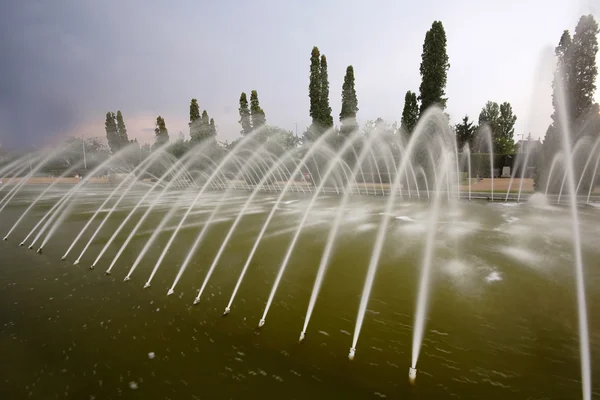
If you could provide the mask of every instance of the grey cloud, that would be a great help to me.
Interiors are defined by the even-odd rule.
[[[187,132],[187,112],[190,98],[196,97],[217,123],[221,141],[238,137],[237,102],[240,92],[257,89],[269,123],[301,131],[308,126],[308,58],[313,44],[328,56],[330,79],[330,100],[335,120],[339,114],[341,86],[346,65],[355,66],[360,121],[381,117],[399,121],[405,90],[418,90],[420,54],[424,34],[435,18],[444,21],[448,37],[451,68],[448,79],[448,112],[455,121],[467,114],[474,119],[487,100],[512,102],[518,117],[518,134],[530,129],[535,136],[543,135],[549,119],[548,80],[535,81],[542,49],[556,43],[563,29],[574,27],[582,5],[560,0],[532,0],[464,1],[423,0],[409,10],[400,2],[388,0],[375,3],[349,0],[287,2],[264,0],[249,2],[203,2],[184,0],[176,2],[55,0],[6,2],[0,15],[0,54],[0,143],[11,147],[47,143],[82,126],[94,131],[87,134],[103,135],[104,113],[121,108],[127,121],[137,121],[129,135],[151,139],[150,116],[164,115],[171,133]]]

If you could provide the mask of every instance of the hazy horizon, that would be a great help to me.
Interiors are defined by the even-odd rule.
[[[380,117],[391,122],[400,121],[406,90],[418,91],[420,82],[419,67],[424,36],[434,20],[442,20],[446,31],[450,64],[447,88],[447,111],[455,124],[466,114],[474,121],[487,100],[511,103],[517,118],[515,141],[528,134],[543,138],[552,114],[551,84],[554,67],[553,51],[564,29],[573,31],[580,15],[592,13],[598,20],[600,0],[537,0],[480,2],[467,0],[450,4],[441,0],[427,0],[408,6],[392,1],[369,3],[337,0],[323,3],[312,0],[290,4],[264,0],[251,3],[203,3],[186,0],[173,4],[136,1],[92,3],[63,0],[52,2],[17,2],[4,5],[0,49],[5,57],[0,69],[0,144],[4,147],[19,148],[48,145],[68,136],[104,136],[105,112],[122,110],[130,139],[152,143],[156,115],[163,115],[172,139],[181,131],[188,137],[189,99],[197,97],[201,110],[206,109],[219,128],[218,141],[233,140],[240,136],[237,110],[240,93],[256,89],[269,124],[302,133],[310,123],[308,89],[310,51],[315,44],[329,59],[330,102],[335,123],[339,125],[341,87],[346,66],[354,65],[359,106],[359,124]]]

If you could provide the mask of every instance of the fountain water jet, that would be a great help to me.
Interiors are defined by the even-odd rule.
[[[565,155],[565,160],[567,175],[567,183],[569,190],[569,201],[571,216],[573,239],[573,250],[575,258],[575,267],[578,311],[579,333],[581,363],[582,385],[582,395],[584,400],[592,400],[591,366],[589,340],[589,333],[586,298],[580,233],[579,224],[579,217],[577,207],[577,195],[575,183],[573,156],[571,149],[571,130],[569,124],[569,117],[567,109],[565,90],[562,79],[557,79],[558,109],[563,150]],[[560,71],[558,72],[564,75],[564,72]]]
[[[289,153],[284,157],[283,157],[268,170],[246,201],[230,228],[210,266],[208,271],[195,300],[195,302],[199,301],[202,294],[211,276],[234,232],[238,224],[244,215],[248,207],[251,203],[261,187],[271,174],[278,169],[281,163],[296,153]],[[227,308],[225,313],[228,313]],[[260,152],[256,153],[260,155]]]
[[[158,186],[163,178],[167,176],[172,172],[180,168],[176,175],[184,173],[187,169],[187,165],[199,151],[209,144],[205,143],[199,145],[186,153],[183,157],[178,160],[162,175],[161,179],[154,184],[138,202],[122,222],[101,251],[92,265],[94,267],[112,242],[128,221],[139,207],[145,200]],[[171,179],[154,199],[131,231],[111,262],[106,272],[109,275],[117,261],[148,216],[176,180]]]
[[[151,186],[140,200],[136,204],[132,210],[128,214],[118,227],[97,256],[90,268],[94,269],[101,258],[118,235],[137,210],[143,203],[150,194],[160,186],[162,179],[168,177],[172,171],[185,166],[186,162],[190,160],[196,153],[198,147],[197,147],[187,152],[182,158],[178,160],[164,172],[162,176]],[[114,261],[106,272],[107,276],[111,273],[111,269],[115,261]],[[128,240],[131,240],[132,234],[130,234],[125,243],[129,243]],[[118,251],[122,252],[125,248],[123,247]],[[166,189],[160,192],[162,195]],[[155,200],[156,203],[159,199],[158,197]],[[141,225],[140,221],[137,225]]]
[[[288,181],[275,202],[256,239],[239,276],[227,306],[228,309],[230,309],[256,251],[272,218],[277,210],[280,203],[287,191],[292,181],[288,180]],[[306,161],[311,157],[316,164],[314,158],[314,152],[318,149],[320,149],[322,144],[326,143],[330,135],[336,131],[330,130],[320,136],[309,149],[297,166],[293,173],[292,177],[301,172],[301,168],[306,167]],[[316,195],[320,190],[315,190]],[[320,177],[319,169],[317,169],[319,176]]]
[[[567,180],[568,168],[575,168],[573,163],[569,164],[569,158],[565,158],[565,170],[557,199],[557,204],[560,204],[560,202],[565,184]],[[574,160],[577,153],[587,144],[587,140],[578,140],[573,148],[570,160]],[[577,196],[577,188],[574,195]],[[586,139],[585,137],[581,139]]]
[[[437,133],[432,139],[443,140],[446,142],[455,141],[455,136],[450,130],[446,118],[439,108],[431,108],[426,111],[417,124],[406,149],[404,157],[401,159],[393,185],[383,213],[375,241],[364,284],[357,316],[351,348],[355,349],[358,341],[378,265],[382,250],[387,230],[392,209],[400,182],[400,177],[402,173],[407,167],[421,137],[426,135],[428,124],[434,124],[440,129],[441,133]],[[440,180],[436,178],[435,188],[439,188]]]
[[[162,146],[156,151],[152,152],[150,156],[140,163],[130,174],[135,176],[133,176],[129,185],[111,209],[100,225],[101,225],[94,233],[87,243],[84,249],[74,263],[79,263],[81,258],[105,222],[112,213],[123,198],[127,194],[137,181],[135,177],[136,172],[144,173],[154,160],[165,153],[167,146]],[[113,196],[120,191],[121,187],[128,181],[124,178],[101,204],[80,231],[63,256],[61,260],[65,260],[68,255],[97,216],[105,207]]]
[[[416,376],[416,368],[424,334],[424,328],[429,294],[431,267],[437,230],[437,226],[441,202],[439,193],[434,197],[431,214],[429,218],[426,242],[421,269],[421,274],[418,293],[413,336],[411,371]],[[441,155],[444,159],[440,166],[441,172],[447,175],[448,164],[447,159],[451,157],[447,154]]]
[[[57,179],[43,190],[36,198],[27,208],[20,216],[16,222],[13,225],[3,239],[6,241],[10,235],[16,228],[25,217],[28,213],[46,194],[48,192],[60,181]],[[81,165],[81,161],[64,172],[59,176],[59,179],[71,173]]]
[[[53,222],[56,221],[40,247],[43,247],[51,235],[58,227],[66,217],[70,210],[70,200],[75,193],[88,181],[90,177],[94,175],[104,168],[108,164],[113,161],[113,158],[108,158],[94,169],[72,188],[44,215],[43,220],[47,220],[46,221],[37,234],[29,247],[31,249],[44,232],[48,229]],[[118,159],[129,153],[133,148],[132,144],[122,149],[112,157]],[[40,224],[39,222],[29,234],[24,241],[37,229]],[[65,211],[65,206],[67,207]]]
[[[313,312],[322,284],[325,274],[331,258],[332,252],[339,228],[341,224],[350,193],[349,188],[352,182],[348,180],[344,188],[341,201],[337,208],[336,216],[328,235],[327,241],[320,262],[315,280],[313,286],[301,335],[301,341],[303,339]],[[380,131],[376,128],[369,136],[358,158],[355,163],[352,175],[356,174],[362,163],[367,155],[372,153],[371,148],[375,140],[379,138]]]
[[[478,137],[478,141],[483,140],[487,142],[488,147],[488,151],[490,159],[490,165],[491,187],[491,201],[494,202],[494,154],[493,141],[491,129],[488,124],[484,124],[480,129],[477,135]],[[476,150],[480,151],[480,145],[479,143]]]
[[[280,266],[264,310],[261,321],[265,320],[277,290],[290,258],[310,212],[318,196],[319,191],[323,188],[328,178],[333,172],[338,164],[342,164],[342,170],[346,164],[341,158],[341,154],[344,154],[349,147],[353,146],[359,136],[358,136],[356,131],[352,135],[348,136],[341,150],[337,152],[335,157],[328,163],[327,169],[321,181],[304,213],[292,240],[288,248],[283,261]]]
[[[178,272],[169,290],[168,296],[173,293],[176,286],[196,251],[209,227],[221,204],[219,201],[219,205],[214,209],[200,232],[196,237],[195,240]],[[259,131],[255,131],[250,135],[245,137],[241,143],[231,152],[221,161],[218,167],[211,176],[212,180],[217,172],[229,164],[230,159],[237,161],[235,153],[247,145],[256,143],[255,138]],[[201,195],[199,193],[190,205],[181,219],[177,227],[170,238],[166,248],[163,252],[165,255],[167,250],[173,242],[177,234]],[[149,283],[153,277],[161,263],[157,262],[147,283]],[[263,143],[255,154],[261,154],[267,143]],[[243,176],[244,167],[240,164],[239,173]],[[162,262],[163,254],[161,254],[160,262]],[[193,304],[197,304],[197,299]],[[223,199],[227,192],[222,197]]]

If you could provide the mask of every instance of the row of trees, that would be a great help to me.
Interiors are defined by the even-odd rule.
[[[327,130],[332,128],[334,124],[332,114],[332,110],[329,104],[329,86],[327,60],[325,54],[321,55],[319,50],[316,46],[311,50],[310,65],[309,90],[311,125],[304,134],[304,140],[309,141],[314,141]],[[346,69],[341,95],[342,99],[341,110],[339,115],[340,127],[338,133],[342,139],[359,128],[356,118],[358,110],[358,103],[355,85],[354,68],[350,64]]]
[[[540,170],[547,170],[555,155],[560,149],[560,103],[557,93],[559,86],[564,88],[567,122],[572,128],[572,142],[582,136],[591,136],[600,130],[600,119],[597,105],[593,103],[597,73],[595,60],[598,49],[597,35],[599,26],[590,14],[580,18],[572,38],[568,30],[564,32],[556,49],[558,64],[554,82],[553,106],[555,110],[544,141]],[[445,29],[441,21],[434,21],[425,36],[419,69],[421,80],[418,92],[409,90],[406,94],[399,128],[395,124],[385,127],[390,134],[411,134],[419,119],[428,108],[435,104],[444,111],[448,100],[446,93],[447,74],[450,67]],[[329,87],[327,58],[315,45],[310,55],[308,95],[310,103],[311,124],[303,135],[304,142],[314,141],[328,129],[336,129],[338,140],[343,140],[352,132],[358,129],[357,114],[359,110],[353,65],[347,66],[341,93],[342,103],[339,116],[340,126],[335,128],[329,100]],[[487,143],[476,139],[483,126],[489,127],[494,154],[513,154],[515,150],[514,140],[516,117],[510,103],[488,101],[481,110],[476,122],[466,116],[455,127],[459,150],[468,144],[472,152],[488,152]],[[298,146],[301,140],[290,131],[268,125],[265,111],[261,108],[257,91],[252,89],[249,101],[245,92],[241,93],[239,100],[239,121],[242,137],[258,129],[260,140],[271,141],[277,148],[286,149]],[[191,144],[211,139],[216,144],[217,127],[205,109],[201,114],[197,99],[192,99],[190,104],[189,143],[180,136],[177,154],[183,154]],[[117,151],[129,142],[122,113],[118,110],[116,114],[109,112],[106,117],[106,134],[111,152]],[[156,122],[156,147],[169,142],[169,136],[165,121],[159,116]],[[380,119],[367,121],[363,132],[367,134],[376,126],[384,122]],[[227,148],[234,147],[237,141],[221,144]]]

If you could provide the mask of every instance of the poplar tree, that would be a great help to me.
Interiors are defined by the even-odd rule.
[[[253,131],[266,124],[266,119],[264,110],[260,106],[257,91],[252,89],[250,99],[250,113],[252,124]]]
[[[213,118],[210,119],[209,128],[209,136],[212,138],[216,138],[217,131],[215,123]]]
[[[310,115],[312,119],[312,123],[309,129],[311,136],[316,136],[321,131],[319,126],[320,122],[321,102],[320,98],[321,90],[320,65],[320,53],[318,47],[314,46],[311,52],[310,63],[309,95],[310,103]]]
[[[420,72],[422,79],[420,87],[420,92],[419,99],[421,103],[420,108],[420,113],[422,113],[431,106],[435,104],[439,105],[444,110],[446,106],[445,89],[447,81],[447,72],[450,66],[446,48],[447,43],[445,31],[441,21],[434,21],[431,28],[426,34],[423,46],[422,57],[422,61],[420,65]]]
[[[199,106],[197,100],[198,99],[193,98],[191,99],[189,115],[190,115],[190,122],[194,122],[196,119],[200,118],[200,113]]]
[[[107,112],[106,115],[105,126],[105,130],[108,143],[110,149],[113,154],[119,151],[121,147],[121,143],[119,137],[117,125],[115,120],[116,118],[114,112]]]
[[[126,147],[129,143],[129,141],[126,127],[125,125],[123,116],[120,110],[118,110],[116,116],[118,135],[119,140],[121,148]]]
[[[325,130],[331,128],[333,125],[333,118],[331,114],[332,110],[329,104],[329,86],[328,75],[327,60],[325,54],[321,55],[320,64],[319,74],[320,82],[320,90],[319,97],[320,101],[319,114],[319,123],[322,129]]]
[[[164,118],[159,115],[157,118],[154,133],[155,131],[155,143],[153,147],[156,148],[161,146],[169,142],[169,136],[168,132]]]
[[[250,113],[250,109],[249,109],[247,97],[245,92],[242,92],[240,96],[239,103],[239,107],[238,111],[239,111],[240,118],[239,122],[242,127],[241,134],[246,135],[252,132],[252,123]]]
[[[419,111],[416,93],[409,90],[405,95],[404,106],[402,114],[401,125],[403,129],[407,134],[411,134],[418,121]]]
[[[342,86],[342,102],[340,115],[339,115],[341,124],[340,129],[340,134],[344,137],[348,136],[354,131],[358,129],[358,123],[356,119],[358,108],[358,102],[355,87],[355,80],[353,66],[351,65],[347,67],[343,85]]]

